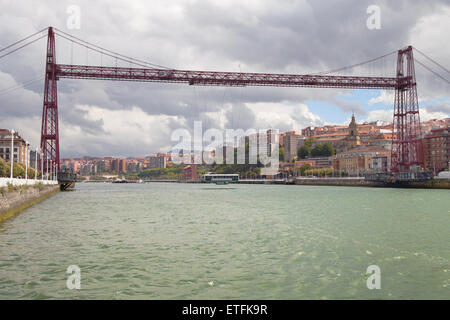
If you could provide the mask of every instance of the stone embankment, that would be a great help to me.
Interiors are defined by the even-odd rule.
[[[38,183],[34,185],[14,186],[10,185],[0,188],[0,223],[7,218],[11,217],[34,204],[39,202],[49,197],[59,191],[59,185],[57,184],[47,185]]]
[[[337,178],[299,178],[294,178],[294,183],[298,185],[316,185],[339,186],[352,186],[375,187],[391,187],[414,188],[441,189],[450,189],[450,179],[438,179],[436,178],[428,181],[420,182],[413,182],[398,184],[385,184],[382,182],[368,181],[363,177]]]

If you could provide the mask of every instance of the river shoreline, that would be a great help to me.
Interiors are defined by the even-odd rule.
[[[0,224],[5,220],[14,216],[21,212],[23,210],[31,206],[44,200],[53,195],[59,191],[59,185],[43,185],[39,184],[39,185],[15,187],[11,190],[6,189],[8,188],[3,188],[0,194]]]
[[[391,188],[407,188],[430,189],[450,189],[450,179],[434,179],[427,181],[423,181],[403,183],[386,183],[378,181],[369,181],[362,177],[350,177],[342,178],[338,177],[318,178],[294,177],[296,178],[290,178],[286,181],[281,179],[277,180],[272,180],[256,179],[252,180],[246,179],[231,183],[246,184],[268,184],[291,185],[301,185],[324,186],[341,186],[364,187]],[[124,183],[201,183],[201,181],[192,181],[172,180],[164,179],[158,180],[146,180],[142,182],[133,181],[121,182]],[[91,181],[79,181],[79,183],[114,183],[111,181],[103,180]]]
[[[296,178],[293,180],[293,184],[298,185],[305,185],[328,186],[344,186],[367,187],[390,188],[406,188],[429,189],[450,189],[450,179],[434,179],[426,181],[416,181],[404,183],[386,183],[378,181],[369,181],[362,178]]]

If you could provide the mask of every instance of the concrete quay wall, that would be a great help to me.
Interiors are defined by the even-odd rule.
[[[4,220],[13,216],[32,205],[37,203],[49,197],[59,191],[59,185],[41,185],[25,186],[15,187],[10,190],[12,188],[5,187],[1,188],[0,199],[0,223]]]
[[[450,179],[433,179],[429,181],[419,182],[415,182],[390,184],[386,184],[382,182],[370,181],[366,181],[363,177],[357,178],[354,177],[350,178],[294,178],[294,184],[299,185],[316,185],[339,186],[351,186],[374,187],[390,187],[413,188],[440,189],[450,189]]]

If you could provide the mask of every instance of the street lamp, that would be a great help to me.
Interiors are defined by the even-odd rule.
[[[35,172],[35,177],[34,179],[36,182],[37,178],[37,160],[39,147],[37,147],[35,151],[35,167],[34,165]]]
[[[40,148],[39,148],[41,168],[41,181],[43,181],[43,176],[44,174],[43,169],[43,165],[44,161],[42,156]]]
[[[28,143],[29,142],[25,141],[25,180],[27,184],[28,176]]]
[[[11,163],[10,172],[10,176],[11,182],[12,184],[13,176],[13,170],[14,152],[14,134],[15,132],[12,128],[11,130],[11,142],[10,159]]]
[[[46,161],[47,159],[46,174],[46,178],[48,181],[49,167],[49,160],[47,157]]]

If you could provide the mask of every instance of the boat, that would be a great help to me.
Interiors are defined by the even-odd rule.
[[[113,183],[127,183],[129,182],[125,179],[116,179],[111,182]]]
[[[239,175],[237,174],[222,174],[208,173],[201,176],[200,181],[206,183],[215,183],[218,185],[223,185],[228,184],[232,182],[238,182],[239,180]]]

